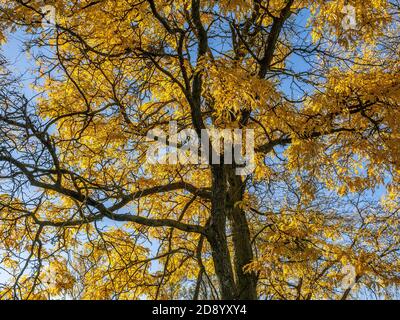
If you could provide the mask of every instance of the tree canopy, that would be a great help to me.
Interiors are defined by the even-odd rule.
[[[400,25],[398,0],[161,0],[0,0],[0,37],[4,48],[17,36],[30,62],[22,64],[23,75],[17,73],[19,59],[2,58],[0,77],[0,299],[52,299],[63,297],[78,299],[301,299],[397,298],[400,279]],[[145,154],[151,145],[146,136],[155,128],[167,130],[173,120],[180,131],[193,128],[198,135],[206,128],[255,130],[255,170],[244,176],[236,175],[237,164],[149,163]],[[354,269],[353,285],[343,287],[346,265]],[[56,14],[52,20],[42,7],[51,6]]]

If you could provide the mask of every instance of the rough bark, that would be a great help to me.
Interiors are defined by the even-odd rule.
[[[250,236],[247,220],[244,211],[235,204],[243,199],[244,188],[244,184],[240,177],[235,175],[234,167],[222,165],[213,166],[212,205],[210,224],[207,231],[207,235],[212,251],[215,270],[220,285],[221,297],[223,300],[230,299],[240,299],[251,300],[257,299],[256,287],[257,279],[255,273],[245,273],[244,268],[253,258]],[[226,233],[228,218],[231,226],[233,249],[233,266]]]
[[[256,290],[257,278],[255,273],[244,272],[244,267],[253,260],[253,254],[251,242],[250,232],[247,219],[244,210],[237,204],[244,199],[243,198],[245,186],[241,176],[235,175],[234,168],[229,168],[228,180],[229,186],[227,194],[227,205],[228,217],[230,221],[230,225],[232,230],[232,236],[234,251],[234,264],[235,278],[237,285],[237,299],[253,300],[258,298]]]
[[[227,218],[226,213],[226,200],[227,184],[223,165],[216,166],[213,166],[212,173],[212,203],[210,223],[208,228],[207,237],[211,247],[215,271],[220,285],[221,297],[224,300],[236,299],[237,293],[228,245],[226,234],[226,222]]]

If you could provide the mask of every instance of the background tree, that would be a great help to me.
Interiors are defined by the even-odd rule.
[[[0,298],[39,299],[61,297],[100,299],[173,299],[177,298],[242,299],[302,299],[364,297],[396,297],[399,279],[399,205],[400,151],[399,2],[382,0],[277,0],[271,1],[229,0],[75,0],[63,1],[12,0],[0,2],[0,22],[3,41],[7,42],[11,32],[23,33],[24,48],[31,55],[34,98],[27,99],[4,66],[0,96],[0,244],[2,279]],[[256,138],[256,170],[244,178],[235,174],[236,164],[189,165],[150,165],[146,159],[147,133],[154,128],[167,129],[170,121],[176,121],[179,129],[193,128],[198,134],[206,127],[255,129]],[[355,287],[341,288],[342,267],[349,264],[355,267]],[[54,27],[43,25],[43,5],[53,5],[58,13]],[[356,25],[354,29],[343,28],[345,5],[355,7]]]

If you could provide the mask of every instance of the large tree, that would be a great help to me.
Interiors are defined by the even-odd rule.
[[[4,43],[19,36],[31,63],[3,62],[1,75],[0,110],[0,297],[4,299],[82,298],[93,299],[203,299],[345,299],[351,297],[395,297],[400,279],[400,222],[399,218],[400,144],[400,72],[399,0],[322,0],[59,0],[55,1],[9,0],[0,2],[0,29]],[[151,164],[145,154],[152,143],[145,136],[156,127],[167,131],[172,120],[180,131],[191,127],[199,136],[206,127],[255,130],[255,170],[244,176],[236,174],[239,164]],[[342,287],[345,272],[352,268],[355,286]],[[18,81],[13,64],[25,68],[25,78]],[[43,5],[53,5],[56,13],[55,21],[46,13]],[[30,89],[23,88],[30,81]]]

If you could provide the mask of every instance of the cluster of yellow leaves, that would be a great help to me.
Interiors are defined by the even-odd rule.
[[[240,113],[245,110],[249,111],[263,108],[279,97],[279,94],[275,91],[274,86],[270,81],[262,79],[256,76],[252,76],[246,69],[239,65],[232,65],[228,60],[222,60],[215,63],[211,62],[205,66],[207,87],[204,90],[204,96],[211,100],[213,104],[215,117],[225,120],[233,119],[240,120]]]
[[[333,295],[340,299],[341,289],[335,292],[335,288],[340,288],[345,275],[342,268],[349,265],[355,267],[355,276],[359,277],[366,286],[371,288],[377,280],[373,277],[378,273],[382,289],[399,281],[396,275],[400,267],[399,263],[391,260],[392,250],[399,244],[398,217],[396,213],[388,220],[383,216],[378,215],[374,212],[364,217],[361,227],[355,228],[356,218],[349,216],[339,217],[332,212],[316,212],[299,208],[292,210],[287,208],[278,213],[267,215],[267,222],[270,226],[261,232],[257,240],[260,248],[259,256],[255,261],[247,266],[246,270],[259,272],[261,281],[266,285],[261,287],[261,294],[278,299],[331,299]],[[389,231],[392,236],[392,240],[388,241],[386,236]],[[352,292],[356,292],[359,286],[355,286]]]
[[[293,138],[293,143],[287,151],[287,155],[289,159],[289,167],[292,171],[297,168],[308,171],[326,183],[329,188],[337,189],[342,195],[349,191],[353,192],[366,190],[384,182],[384,177],[387,172],[393,172],[393,178],[397,179],[396,171],[400,165],[398,161],[400,154],[398,146],[400,128],[398,102],[400,98],[400,79],[398,71],[393,68],[386,70],[379,68],[360,69],[345,73],[336,69],[332,69],[323,93],[312,96],[305,106],[304,112],[307,116],[298,122]],[[338,134],[319,139],[311,139],[311,133],[317,131],[322,133],[337,130]],[[365,108],[364,112],[353,112],[358,108]],[[310,119],[315,119],[312,126],[308,125]]]
[[[45,270],[41,274],[41,280],[44,285],[46,289],[44,290],[48,296],[55,297],[65,294],[73,290],[76,283],[76,280],[68,269],[65,259],[51,261]]]
[[[316,1],[310,1],[312,17],[313,31],[312,35],[315,40],[319,39],[327,33],[335,36],[344,46],[350,46],[354,40],[359,39],[368,43],[373,43],[384,33],[384,27],[388,25],[391,21],[391,16],[389,13],[389,1],[383,0],[354,0],[322,1],[318,0]],[[355,10],[355,16],[356,24],[355,29],[346,30],[343,26],[343,22],[346,17],[346,13],[342,12],[345,6],[352,6]]]
[[[8,251],[16,251],[28,249],[29,245],[23,240],[26,237],[34,239],[37,228],[33,225],[32,220],[25,212],[25,208],[22,202],[12,198],[8,195],[4,194],[0,194],[0,210],[1,214],[0,233],[0,238],[1,248]]]

